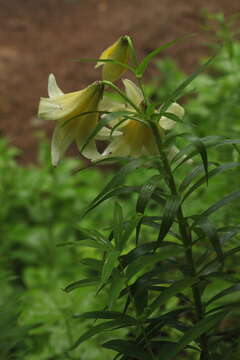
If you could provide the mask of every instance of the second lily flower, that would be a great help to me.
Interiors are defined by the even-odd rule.
[[[102,154],[103,157],[112,156],[129,156],[134,157],[148,154],[153,155],[157,153],[157,149],[152,131],[147,125],[142,122],[140,118],[138,120],[138,115],[132,106],[128,104],[127,107],[123,104],[118,105],[114,102],[113,106],[115,111],[128,110],[133,112],[135,119],[129,119],[123,122],[117,128],[117,130],[113,139]],[[144,99],[141,90],[131,81],[126,78],[123,82],[125,87],[126,95],[136,107],[140,107],[144,103]],[[171,130],[176,124],[176,122],[162,115],[158,123],[159,132],[163,135],[165,130]],[[174,114],[181,119],[184,115],[184,109],[177,103],[172,103],[169,107],[166,112]],[[99,107],[103,110],[105,105],[103,100]],[[170,148],[170,153],[173,151]],[[117,121],[120,122],[121,118]],[[109,102],[107,106],[109,107]]]

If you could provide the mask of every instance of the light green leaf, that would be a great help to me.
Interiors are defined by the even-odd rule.
[[[112,250],[107,254],[106,259],[103,266],[101,277],[101,285],[105,284],[108,280],[111,275],[114,268],[118,262],[119,251],[115,250]]]

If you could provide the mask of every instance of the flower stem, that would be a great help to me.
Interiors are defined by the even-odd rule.
[[[187,266],[189,274],[193,277],[197,277],[192,250],[192,238],[190,229],[188,224],[184,216],[182,206],[180,205],[177,215],[179,226],[179,232],[180,232],[185,253],[185,259]],[[164,151],[162,146],[162,142],[158,128],[156,123],[151,122],[151,126],[153,134],[154,135],[159,154],[161,158],[164,170],[165,176],[165,180],[173,196],[174,195],[178,195],[178,191],[169,161]],[[197,283],[191,286],[197,319],[199,321],[204,318],[204,309],[201,298],[201,292]],[[200,338],[201,351],[201,360],[208,360],[209,358],[207,339],[206,335],[203,334]]]

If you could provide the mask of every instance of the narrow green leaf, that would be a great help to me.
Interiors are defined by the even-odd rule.
[[[148,338],[153,338],[152,334],[156,333],[160,333],[163,326],[167,325],[172,323],[172,321],[176,320],[182,315],[192,309],[189,307],[184,306],[184,307],[179,308],[168,312],[163,315],[157,316],[159,317],[150,318],[148,319],[149,325],[146,326],[146,334]],[[138,336],[137,341],[139,343],[145,342],[143,334],[142,334]]]
[[[168,247],[167,245],[162,247],[161,248],[159,252],[145,254],[137,258],[129,264],[126,270],[126,275],[128,279],[129,280],[130,280],[132,276],[137,275],[139,271],[143,272],[147,269],[145,268],[150,266],[154,266],[156,262],[160,262],[171,258],[178,255],[182,254],[182,248],[176,247],[175,245],[171,245],[171,243],[168,243]]]
[[[214,259],[210,261],[210,262],[203,266],[203,267],[199,272],[199,274],[207,274],[209,273],[208,269],[210,268],[211,269],[217,262],[218,264],[219,259],[218,257]],[[240,253],[240,246],[239,246],[227,251],[223,253],[224,259],[225,259],[238,253],[239,251]]]
[[[147,254],[151,254],[156,245],[156,242],[148,242],[150,243],[145,243],[135,248],[125,255],[122,255],[120,259],[121,259],[121,263],[123,267],[127,267],[126,266],[140,257]]]
[[[133,114],[133,113],[126,110],[127,111],[118,111],[110,113],[106,113],[105,112],[104,117],[101,117],[93,131],[91,132],[82,146],[80,150],[80,154],[90,142],[90,141],[94,139],[100,130],[114,120],[124,116],[128,116],[129,114]]]
[[[84,279],[76,281],[70,284],[63,289],[66,292],[70,292],[78,288],[88,286],[97,285],[98,283],[98,279],[94,278],[95,279],[88,278],[90,279]]]
[[[209,240],[211,242],[212,246],[215,251],[217,256],[218,256],[220,262],[223,262],[224,257],[220,241],[219,236],[217,230],[210,220],[205,216],[200,215],[202,216],[196,216],[196,225],[201,228],[205,235]]]
[[[101,333],[105,331],[114,330],[120,328],[122,328],[135,325],[132,322],[120,320],[121,319],[116,319],[118,320],[114,320],[102,323],[95,326],[93,326],[82,335],[74,344],[69,350],[69,351],[73,350],[79,346],[80,344],[96,335]]]
[[[192,74],[179,85],[167,98],[160,110],[162,111],[160,112],[165,112],[172,102],[175,102],[182,93],[185,88],[202,72],[208,67],[210,63],[214,60],[215,56],[214,54],[207,62],[206,62],[202,65]]]
[[[154,191],[159,184],[159,183],[162,178],[162,177],[158,175],[154,175],[144,184],[140,191],[136,206],[136,212],[138,212],[142,214],[144,214],[146,208],[148,203],[151,198]]]
[[[118,297],[120,293],[124,287],[125,283],[124,277],[123,276],[118,269],[114,269],[112,273],[111,279],[111,283],[109,291],[109,297],[108,306],[109,310],[112,310]]]
[[[99,205],[105,201],[113,197],[115,197],[119,195],[127,194],[131,194],[135,191],[133,190],[137,191],[137,188],[133,187],[123,186],[119,186],[105,193],[100,197],[97,198],[97,201],[95,198],[90,204],[84,211],[81,215],[80,218],[82,218],[91,211]]]
[[[119,250],[122,251],[133,232],[138,226],[141,221],[142,217],[142,215],[140,214],[136,214],[130,220],[125,223],[124,230],[122,234],[122,238],[121,238],[119,246]]]
[[[113,215],[113,235],[116,242],[116,246],[118,247],[120,242],[121,237],[122,239],[123,225],[123,211],[121,205],[117,202],[115,202],[114,210]]]
[[[133,325],[137,325],[137,320],[132,317],[121,312],[113,311],[92,311],[90,312],[86,312],[81,314],[77,314],[73,315],[73,318],[84,320],[93,319],[104,319],[119,320],[124,321],[128,323],[132,323]]]
[[[138,314],[141,315],[144,311],[148,304],[148,287],[144,286],[143,287],[143,283],[140,278],[140,280],[136,281],[131,287],[131,292],[133,296],[134,300],[135,308]]]
[[[201,140],[204,144],[206,148],[217,147],[227,145],[231,145],[240,144],[240,140],[238,139],[224,139],[223,137],[217,136],[206,136],[208,137],[201,138]],[[184,163],[195,156],[199,152],[196,150],[194,150],[194,146],[192,144],[187,146],[180,150],[180,152],[173,158],[172,163],[174,163],[180,160],[180,161],[175,168],[174,171]]]
[[[195,156],[198,152],[192,143],[191,143],[180,150],[173,159],[172,162],[173,163],[178,162],[176,161],[182,160],[180,164],[177,165],[178,168],[182,163]],[[201,140],[204,144],[206,148],[217,146],[217,144],[219,144],[226,139],[222,136],[209,136],[201,138],[200,137]]]
[[[202,159],[203,165],[205,172],[206,183],[208,183],[208,158],[206,148],[204,144],[201,140],[200,138],[191,138],[190,140],[193,144],[199,153]]]
[[[186,190],[189,185],[191,184],[192,180],[193,180],[197,177],[204,171],[204,167],[203,164],[201,164],[192,169],[192,171],[188,174],[186,176],[182,182],[179,187],[179,192],[181,192],[181,193]],[[213,164],[212,162],[211,164]]]
[[[228,204],[228,203],[237,199],[240,197],[240,191],[237,191],[233,192],[214,204],[201,214],[203,216],[208,216],[222,207]]]
[[[150,313],[149,315],[158,308],[162,305],[166,304],[166,303],[169,299],[177,294],[182,291],[191,286],[198,281],[197,280],[196,278],[186,278],[182,280],[180,280],[175,282],[164,290],[162,292],[152,303],[149,307]]]
[[[158,175],[154,175],[156,176],[151,177],[142,187],[137,201],[136,210],[137,213],[144,214],[146,208],[155,190],[158,185],[159,181],[162,177]],[[136,246],[138,243],[139,237],[141,229],[142,221],[141,219],[138,224],[136,231]]]
[[[238,311],[240,307],[240,303],[239,301],[237,302],[230,302],[227,304],[222,305],[218,306],[215,307],[210,309],[211,310],[206,311],[206,315],[207,315],[214,312],[221,310],[233,311],[236,307]]]
[[[99,200],[101,203],[101,200],[106,194],[110,192],[110,190],[116,189],[118,187],[122,184],[124,180],[127,175],[143,165],[145,163],[149,161],[149,157],[142,157],[137,159],[129,160],[127,164],[120,169],[116,174],[104,188],[100,193],[91,203],[83,213],[81,217],[85,216],[87,213],[99,204]]]
[[[208,301],[207,301],[206,305],[208,306],[209,305],[213,302],[223,297],[233,293],[236,292],[240,291],[240,284],[238,284],[227,288],[222,291],[221,291],[215,295]]]
[[[98,272],[100,272],[102,269],[103,262],[102,260],[98,260],[93,258],[84,258],[80,260],[80,264],[81,264],[89,268],[90,269],[92,269]]]
[[[84,228],[81,227],[77,225],[76,227],[77,231],[77,237],[75,243],[80,246],[88,246],[93,247],[104,250],[105,251],[111,251],[113,248],[112,244],[106,239],[102,235],[101,233],[95,230],[91,230]]]
[[[240,167],[240,163],[232,162],[228,163],[223,164],[212,170],[208,173],[208,179],[209,179],[218,175],[226,171]],[[196,183],[191,186],[184,196],[183,201],[190,195],[199,187],[203,184],[205,183],[206,179],[207,178],[203,177],[196,182]]]
[[[118,263],[118,261],[119,251],[118,251],[114,249],[107,254],[106,259],[103,266],[101,277],[101,285],[106,283],[109,278],[111,275],[114,268]]]
[[[177,196],[174,195],[167,200],[164,209],[163,216],[159,233],[157,241],[157,247],[162,242],[170,229],[174,221],[180,205],[181,204],[181,200],[180,196],[176,195]]]
[[[59,244],[59,246],[66,245],[72,245],[76,246],[89,247],[101,250],[101,251],[105,251],[107,252],[112,251],[113,247],[110,243],[99,242],[94,240],[89,239],[89,240],[74,241],[69,243],[61,244]]]
[[[174,345],[175,344],[172,344],[161,351],[161,360],[168,360],[175,359],[177,354],[183,350],[189,344],[211,329],[215,326],[223,319],[226,314],[225,312],[222,312],[211,316],[209,316],[200,321],[186,332],[182,337],[179,342]]]
[[[145,71],[150,61],[157,55],[164,50],[176,43],[183,40],[186,36],[182,37],[180,37],[166,43],[154,50],[149,53],[141,62],[138,66],[135,73],[137,77],[141,77]]]
[[[128,341],[119,339],[114,339],[103,344],[102,346],[106,348],[114,350],[124,355],[125,356],[141,360],[149,360],[149,355],[145,352],[144,348],[139,345],[138,345],[132,341]]]

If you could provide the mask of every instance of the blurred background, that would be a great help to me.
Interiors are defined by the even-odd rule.
[[[0,44],[0,130],[2,134],[8,136],[11,143],[20,147],[23,151],[20,157],[23,162],[29,162],[36,161],[36,138],[32,126],[32,121],[37,111],[39,98],[46,95],[48,73],[53,72],[64,91],[78,90],[96,79],[96,75],[100,76],[91,64],[77,63],[73,59],[92,57],[97,57],[105,47],[114,42],[120,35],[125,34],[132,36],[140,56],[144,56],[154,48],[179,36],[191,33],[198,33],[195,37],[186,40],[168,50],[164,55],[172,55],[182,69],[188,73],[196,67],[200,57],[208,51],[204,44],[208,39],[207,33],[203,29],[204,21],[204,11],[211,13],[225,12],[226,18],[240,10],[239,0],[193,0],[189,1],[175,0],[98,0],[0,0],[0,17],[1,21]],[[48,131],[53,124],[46,122],[43,127]]]

